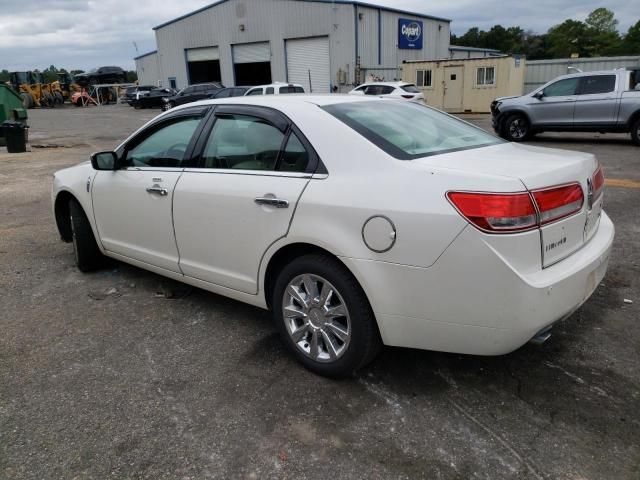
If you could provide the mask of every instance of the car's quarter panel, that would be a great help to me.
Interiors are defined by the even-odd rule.
[[[176,182],[182,173],[182,169],[170,169],[164,170],[139,168],[131,168],[113,171],[99,171],[94,180],[92,189],[93,207],[98,233],[105,250],[168,270],[178,272],[178,252],[174,235],[172,219],[172,203]],[[164,195],[146,191],[150,188],[158,188],[167,190]]]
[[[185,275],[207,282],[248,293],[257,294],[258,272],[262,257],[272,243],[286,235],[300,195],[309,181],[309,174],[281,174],[277,172],[243,171],[204,169],[187,169],[178,183],[173,206],[175,232],[180,254],[180,267]],[[257,204],[255,199],[261,197],[282,199],[289,202],[288,208]]]
[[[469,226],[455,240],[433,266],[426,268],[406,266],[384,262],[347,258],[340,258],[364,286],[379,324],[384,343],[388,345],[482,355],[498,355],[507,353],[521,346],[542,330],[575,311],[593,292],[605,274],[614,233],[613,224],[604,213],[600,226],[596,234],[584,248],[553,266],[533,272],[523,273],[492,249],[486,240],[487,235]]]

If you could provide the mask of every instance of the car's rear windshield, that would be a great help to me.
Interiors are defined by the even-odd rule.
[[[439,154],[476,148],[502,143],[503,141],[474,126],[431,108],[411,102],[402,102],[394,100],[355,102],[333,104],[322,108],[392,156],[399,159],[407,160]]]

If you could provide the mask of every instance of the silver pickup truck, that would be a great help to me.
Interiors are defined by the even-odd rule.
[[[526,140],[537,133],[546,131],[613,132],[629,132],[633,142],[640,147],[640,70],[615,69],[617,70],[570,74],[558,77],[530,93],[519,97],[504,97],[495,99],[491,105],[493,127],[497,134],[508,140],[517,142]]]

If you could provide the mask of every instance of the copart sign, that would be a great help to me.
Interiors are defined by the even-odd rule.
[[[423,49],[423,22],[421,21],[399,18],[399,36],[398,47],[401,49]]]

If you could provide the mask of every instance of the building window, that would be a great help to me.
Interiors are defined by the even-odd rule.
[[[495,67],[478,67],[476,71],[476,85],[481,86],[491,85],[495,85]]]
[[[432,70],[416,70],[416,87],[432,87]]]

